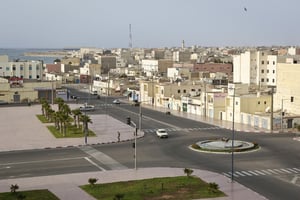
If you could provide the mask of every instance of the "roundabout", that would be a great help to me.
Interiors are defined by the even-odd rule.
[[[197,142],[194,144],[190,146],[193,150],[201,151],[203,152],[220,153],[224,153],[239,152],[247,152],[251,151],[256,150],[260,147],[257,144],[250,142],[238,140],[233,141],[227,138],[221,138],[219,139],[205,140]]]

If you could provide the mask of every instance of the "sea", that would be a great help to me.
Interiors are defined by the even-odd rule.
[[[54,63],[54,60],[56,59],[60,59],[63,57],[59,56],[54,57],[44,56],[26,56],[23,54],[30,52],[40,52],[59,51],[63,51],[63,49],[44,49],[26,48],[16,48],[18,49],[11,48],[0,48],[0,55],[6,55],[9,57],[9,61],[23,60],[32,61],[30,60],[37,61],[43,61],[44,64],[49,64]]]

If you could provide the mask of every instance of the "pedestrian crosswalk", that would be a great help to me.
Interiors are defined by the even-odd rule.
[[[216,126],[213,126],[209,127],[203,127],[187,128],[164,128],[167,132],[178,131],[194,131],[209,130],[214,130],[221,129],[221,127]],[[146,133],[152,133],[156,132],[157,129],[144,129],[142,130]]]
[[[250,170],[234,171],[233,175],[235,178],[242,177],[246,177],[246,176],[250,177],[257,176],[276,175],[293,174],[300,174],[300,168],[282,168],[278,169],[272,169],[254,170]],[[232,172],[221,173],[227,177],[231,177],[232,176]]]

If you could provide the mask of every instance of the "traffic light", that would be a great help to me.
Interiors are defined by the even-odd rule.
[[[295,101],[294,100],[294,97],[292,95],[291,97],[291,102]]]
[[[127,117],[127,124],[130,125],[131,123],[131,118],[129,117]]]
[[[135,148],[135,142],[132,143],[132,148]]]

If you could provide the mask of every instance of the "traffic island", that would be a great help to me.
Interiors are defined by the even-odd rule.
[[[258,144],[257,143],[247,142],[248,141],[235,140],[233,141],[227,138],[217,138],[219,139],[215,139],[200,141],[190,146],[191,149],[196,150],[202,152],[221,153],[243,152],[250,152],[256,150],[260,148]]]

